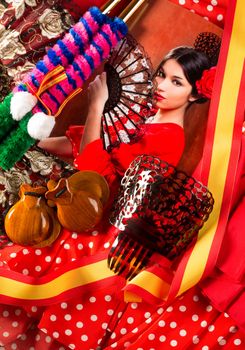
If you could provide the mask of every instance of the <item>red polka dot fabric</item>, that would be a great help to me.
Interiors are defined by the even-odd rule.
[[[123,297],[123,288],[126,282],[122,277],[118,277],[114,285],[98,290],[89,288],[84,292],[78,292],[75,298],[46,307],[29,306],[24,308],[4,305],[0,305],[0,345],[6,350],[18,349],[33,350],[63,350],[74,349],[83,350],[116,349],[121,350],[125,349],[134,350],[182,349],[195,349],[205,350],[212,349],[244,349],[244,338],[232,319],[226,314],[218,312],[201,293],[197,287],[189,291],[169,306],[144,303],[125,303]],[[25,275],[40,276],[51,270],[57,270],[69,261],[73,261],[81,257],[96,254],[102,247],[105,251],[109,249],[114,238],[112,233],[104,234],[98,230],[82,235],[64,230],[59,240],[55,242],[53,246],[39,249],[25,248],[14,251],[12,246],[1,255],[1,264],[6,266]]]
[[[223,28],[224,26],[225,17],[226,11],[228,4],[228,0],[169,0],[174,3],[182,6],[188,9],[192,12],[197,14],[203,17],[207,20]]]

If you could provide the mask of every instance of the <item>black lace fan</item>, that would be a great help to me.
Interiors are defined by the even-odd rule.
[[[140,124],[144,123],[147,118],[152,114],[151,102],[152,92],[152,65],[143,48],[131,35],[127,35],[113,52],[105,65],[105,70],[107,73],[107,81],[109,92],[109,98],[106,103],[102,119],[102,133],[105,149],[109,151],[122,142],[127,143],[140,135]]]

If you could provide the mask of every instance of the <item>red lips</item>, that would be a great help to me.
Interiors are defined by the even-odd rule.
[[[163,100],[166,98],[164,97],[159,94],[155,92],[154,95],[154,99],[158,101]]]

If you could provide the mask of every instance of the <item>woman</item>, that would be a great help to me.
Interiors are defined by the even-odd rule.
[[[0,326],[0,338],[5,349],[120,349],[145,350],[178,348],[183,349],[215,349],[222,346],[228,349],[242,347],[242,341],[232,319],[212,307],[207,299],[203,297],[198,287],[192,289],[174,301],[172,305],[157,305],[144,302],[124,302],[123,291],[126,280],[121,276],[114,275],[113,283],[102,283],[94,287],[90,285],[82,289],[77,289],[75,297],[46,306],[1,306],[2,315]],[[209,61],[205,55],[191,48],[181,47],[173,50],[164,58],[155,75],[157,86],[154,97],[157,113],[142,128],[143,135],[137,143],[123,144],[118,148],[113,149],[110,154],[104,151],[100,137],[100,120],[108,94],[105,73],[98,77],[90,85],[90,106],[83,136],[80,143],[80,130],[71,128],[69,134],[76,157],[74,163],[79,170],[94,170],[104,175],[111,189],[111,200],[115,197],[121,178],[131,161],[139,154],[148,154],[158,157],[176,166],[184,150],[184,137],[183,124],[186,110],[192,103],[205,101],[198,93],[196,87],[196,81],[200,79],[204,70],[209,69]],[[107,212],[105,212],[104,219],[94,230],[80,234],[64,230],[51,247],[36,249],[27,247],[11,246],[2,251],[2,264],[6,270],[11,270],[27,276],[47,276],[54,271],[59,271],[62,267],[79,261],[81,257],[92,258],[102,253],[107,255],[118,230],[109,225]],[[50,146],[44,143],[39,144],[50,150]]]

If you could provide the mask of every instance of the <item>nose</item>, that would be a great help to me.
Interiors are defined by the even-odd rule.
[[[156,82],[157,90],[161,91],[165,91],[167,89],[168,83],[167,79],[165,78],[160,77],[156,77]]]

